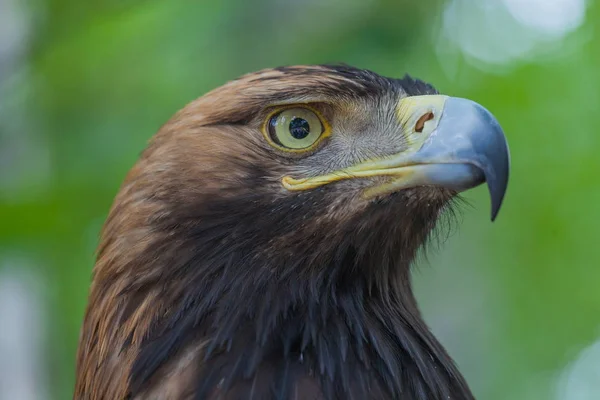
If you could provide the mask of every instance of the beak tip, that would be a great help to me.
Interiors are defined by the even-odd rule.
[[[506,192],[508,186],[509,166],[508,168],[509,161],[508,150],[506,147],[506,163],[504,164],[504,168],[500,168],[501,173],[500,174],[499,179],[488,179],[487,182],[489,192],[491,200],[491,221],[494,222],[499,212],[503,202]]]
[[[491,214],[491,222],[494,222],[498,215],[503,202],[504,195],[503,191],[500,196],[496,197],[492,197]]]
[[[491,212],[491,222],[495,222],[497,216],[499,211],[500,206],[494,207],[493,205]]]
[[[498,214],[503,203],[506,191],[507,185],[507,181],[501,190],[496,190],[492,191],[490,186],[491,204],[491,221],[494,222]]]

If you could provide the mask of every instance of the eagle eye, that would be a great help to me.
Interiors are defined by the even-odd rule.
[[[305,107],[295,107],[284,109],[276,112],[270,116],[267,122],[266,131],[269,141],[282,149],[294,151],[312,149],[324,135],[325,129],[325,125],[317,112]]]

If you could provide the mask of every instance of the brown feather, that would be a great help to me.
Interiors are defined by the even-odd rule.
[[[398,152],[406,143],[396,130],[393,111],[389,111],[401,96],[435,92],[433,87],[412,79],[395,80],[346,66],[287,67],[250,74],[231,82],[186,105],[156,135],[127,177],[111,209],[102,233],[77,358],[76,399],[156,398],[156,399],[472,399],[468,388],[449,357],[421,319],[410,285],[409,267],[454,193],[427,187],[407,190],[377,201],[366,201],[355,194],[370,182],[343,182],[306,193],[290,193],[281,187],[280,180],[285,174],[309,173],[350,164],[383,152]],[[272,149],[259,132],[264,119],[274,104],[312,103],[337,126],[347,128],[335,133],[344,140],[344,135],[372,135],[361,138],[346,136],[346,142],[333,142],[309,157],[295,158]],[[365,143],[340,156],[344,143]]]

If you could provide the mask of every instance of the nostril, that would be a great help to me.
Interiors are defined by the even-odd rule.
[[[431,112],[427,112],[419,118],[415,125],[415,131],[421,133],[423,130],[426,122],[433,119],[435,115]]]

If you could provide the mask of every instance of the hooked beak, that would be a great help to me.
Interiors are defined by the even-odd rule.
[[[409,96],[400,101],[397,110],[397,115],[410,147],[401,153],[377,160],[368,161],[321,176],[299,179],[287,176],[283,178],[282,183],[288,190],[306,190],[344,179],[384,176],[391,178],[387,183],[366,189],[365,195],[369,197],[399,191],[407,188],[425,185],[431,185],[450,189],[460,192],[487,182],[491,200],[491,220],[495,219],[502,203],[508,184],[510,158],[508,146],[503,132],[498,122],[490,112],[480,105],[470,100],[438,95]]]

